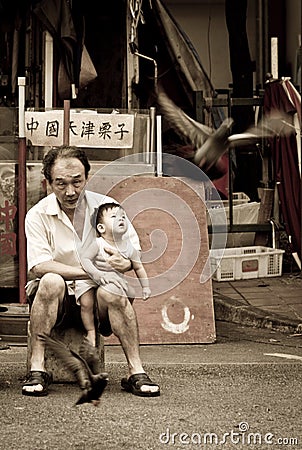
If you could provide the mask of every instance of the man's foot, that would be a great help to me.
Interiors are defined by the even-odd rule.
[[[48,395],[48,387],[50,383],[51,385],[52,380],[52,376],[46,372],[42,371],[31,371],[22,389],[22,394],[30,396],[44,396]]]
[[[1,343],[2,339],[1,337],[0,339],[0,350],[5,350],[10,349],[9,345]],[[3,310],[7,310],[7,308],[3,308]],[[0,308],[0,312],[2,312],[1,307]]]
[[[155,383],[154,384],[146,373],[132,374],[128,379],[124,377],[121,381],[121,387],[126,391],[138,396],[151,397],[160,396],[160,390],[159,386]]]
[[[10,346],[5,344],[1,344],[0,342],[0,350],[5,350],[10,349]]]
[[[92,345],[90,341],[86,338],[84,338],[83,342],[80,347],[79,352],[80,356],[84,359],[85,359],[91,370],[92,370],[93,374],[97,374],[101,372],[100,361],[97,348]]]

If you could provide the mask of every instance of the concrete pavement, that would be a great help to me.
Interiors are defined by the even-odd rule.
[[[301,448],[300,389],[302,380],[301,365],[301,338],[276,331],[243,326],[217,320],[217,343],[208,345],[162,345],[142,346],[141,353],[145,368],[152,378],[160,384],[162,395],[156,398],[146,399],[133,396],[122,391],[120,387],[120,378],[126,374],[126,362],[120,346],[108,346],[105,350],[106,369],[109,374],[109,382],[98,408],[90,404],[73,406],[80,393],[76,384],[52,384],[48,397],[36,398],[21,396],[21,388],[26,370],[26,347],[14,347],[0,352],[0,379],[1,429],[0,450],[59,450],[63,449],[82,450],[149,450],[194,448],[221,449],[225,448],[268,449],[274,443],[282,448]],[[246,430],[245,439],[253,438],[251,442],[240,443]],[[207,439],[207,444],[203,444],[203,439]],[[229,439],[223,444],[225,436]]]
[[[80,393],[76,384],[54,384],[50,386],[50,395],[44,398],[34,398],[21,396],[21,388],[26,372],[27,346],[8,346],[0,352],[0,402],[1,406],[0,423],[1,429],[0,450],[15,450],[19,448],[26,450],[60,450],[64,448],[87,450],[94,448],[98,450],[148,450],[194,448],[238,448],[238,431],[243,427],[251,432],[251,436],[263,439],[269,435],[279,439],[274,443],[282,449],[281,441],[292,448],[301,448],[300,401],[302,346],[302,275],[285,274],[280,277],[231,282],[213,282],[213,293],[215,309],[217,340],[215,344],[193,345],[162,345],[142,346],[141,353],[145,368],[151,378],[160,383],[162,394],[159,398],[143,399],[123,392],[120,387],[120,379],[126,374],[126,362],[120,346],[105,346],[105,365],[110,380],[98,408],[91,405],[73,406]],[[227,435],[230,431],[234,434],[237,444],[219,445],[213,441],[211,445],[186,444],[188,437],[215,439]],[[272,448],[271,441],[269,446],[259,442],[254,445],[244,445],[246,449]],[[180,438],[187,439],[181,444]]]
[[[244,325],[275,329],[285,332],[302,332],[302,277],[300,272],[295,274],[284,274],[279,277],[269,277],[253,279],[222,282],[213,281],[213,292],[216,320],[223,320]]]

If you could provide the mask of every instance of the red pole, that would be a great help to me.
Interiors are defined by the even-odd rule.
[[[26,248],[25,225],[26,206],[27,202],[26,183],[26,138],[19,138],[18,145],[18,244],[19,274],[19,301],[22,305],[26,303],[26,298],[25,287],[27,280],[27,265]]]
[[[69,145],[69,136],[70,118],[70,100],[64,100],[64,119],[63,138],[63,144],[67,146]]]
[[[19,93],[19,128],[18,151],[18,247],[19,269],[19,301],[22,305],[26,303],[26,296],[25,287],[27,280],[27,267],[26,248],[25,225],[25,217],[27,209],[27,201],[26,170],[26,148],[25,125],[25,95],[26,77],[18,77]]]

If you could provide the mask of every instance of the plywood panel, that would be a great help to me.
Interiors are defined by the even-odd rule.
[[[141,344],[182,343],[211,343],[215,341],[215,323],[211,280],[209,277],[204,283],[200,282],[201,273],[205,273],[205,265],[209,256],[206,212],[203,200],[203,184],[188,185],[184,179],[165,177],[134,176],[123,180],[111,178],[107,194],[113,197],[122,204],[138,233],[141,241],[143,261],[150,281],[152,296],[147,302],[137,297],[134,303],[139,325]],[[105,338],[105,343],[119,343],[115,337]],[[139,295],[139,283],[134,284]]]

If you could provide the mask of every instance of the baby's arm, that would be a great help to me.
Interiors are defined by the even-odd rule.
[[[98,246],[96,241],[94,241],[90,243],[89,247],[87,247],[82,251],[80,256],[81,258],[81,262],[84,269],[90,276],[92,278],[97,282],[97,281],[103,273],[103,272],[98,269],[93,263],[98,253]]]
[[[151,293],[149,282],[146,271],[140,259],[136,256],[135,260],[132,260],[133,270],[135,271],[136,275],[139,280],[142,287],[143,300],[147,300],[150,297]]]

